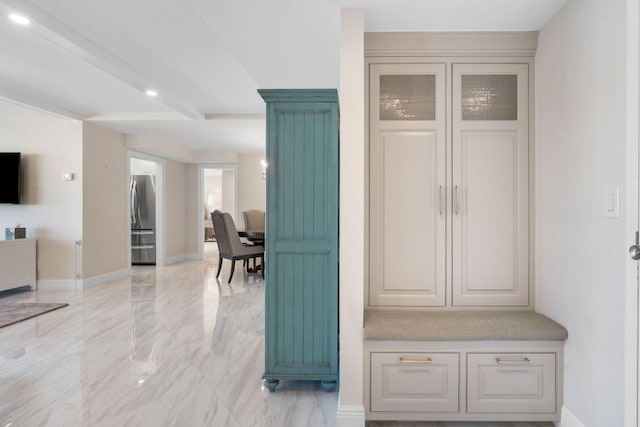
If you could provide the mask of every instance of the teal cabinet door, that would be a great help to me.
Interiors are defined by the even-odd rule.
[[[265,372],[263,377],[265,386],[274,391],[281,379],[320,380],[327,391],[335,389],[338,372],[338,218],[339,185],[338,99],[336,90],[311,90],[258,90],[267,105],[267,192],[265,264],[266,309],[265,314]]]

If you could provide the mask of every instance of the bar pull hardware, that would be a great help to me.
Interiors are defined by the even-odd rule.
[[[439,186],[440,194],[440,215],[444,215],[445,213],[445,197],[444,188],[441,184],[441,186]]]
[[[460,214],[459,213],[459,203],[460,205],[458,188],[457,184],[454,188],[454,210],[456,215]]]
[[[399,360],[401,364],[432,364],[433,362],[431,358],[432,357],[429,357],[425,359],[415,359],[400,357],[400,360]]]
[[[524,357],[520,359],[503,359],[499,357],[496,357],[496,362],[499,364],[528,364],[530,363],[530,359],[526,357]]]

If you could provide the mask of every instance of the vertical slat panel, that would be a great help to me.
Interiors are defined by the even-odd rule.
[[[325,170],[338,170],[337,157],[337,136],[332,135],[331,130],[337,123],[337,110],[324,115],[323,120],[323,127],[325,154]],[[325,230],[332,234],[335,233],[335,238],[332,239],[332,246],[330,254],[323,257],[322,261],[323,265],[324,276],[326,280],[331,280],[331,277],[337,276],[338,215],[333,216],[325,216],[324,221]],[[338,174],[324,174],[324,195],[323,199],[324,203],[323,210],[326,212],[338,210],[337,202],[334,202],[338,193]],[[338,298],[337,291],[337,286],[324,286],[324,295],[323,304],[326,312],[338,312],[337,303]],[[326,361],[331,359],[330,353],[337,353],[337,339],[331,340],[325,339],[324,356]],[[330,331],[338,329],[337,320],[338,316],[325,316],[325,330]],[[330,262],[335,259],[336,263]]]
[[[325,313],[324,298],[324,289],[322,285],[325,281],[322,258],[317,255],[314,259],[313,271],[314,279],[314,315],[317,320],[316,324],[317,332],[314,336],[314,363],[321,363],[325,358],[325,326],[323,313]],[[314,237],[319,238],[325,237],[324,226],[324,196],[325,154],[325,142],[320,137],[313,146],[314,166],[314,214],[313,218],[314,230]],[[322,120],[316,120],[314,124],[314,135],[321,135],[323,130],[324,125]]]
[[[292,207],[292,212],[294,232],[292,238],[296,240],[303,240],[304,213],[302,206],[304,198],[304,184],[303,179],[304,165],[305,133],[305,116],[304,112],[295,112],[295,129],[294,138],[291,143],[294,147],[294,163],[290,164],[294,174],[294,185],[293,196],[295,201]],[[295,359],[297,363],[303,363],[304,318],[305,303],[304,296],[304,266],[302,262],[303,255],[295,254],[294,276],[296,283],[292,285],[294,294],[294,339],[296,343],[296,354]]]
[[[295,114],[291,113],[286,113],[285,125],[280,136],[281,140],[281,150],[283,151],[282,168],[285,173],[285,178],[281,185],[281,193],[279,197],[283,202],[283,207],[280,213],[283,219],[284,223],[282,236],[279,235],[275,238],[291,238],[294,234],[293,222],[291,216],[295,200],[288,195],[293,194],[295,179],[295,170],[284,165],[292,165],[295,161],[295,147],[292,143],[296,128],[295,119]],[[294,264],[284,255],[281,257],[283,261],[282,265],[283,275],[281,281],[277,286],[282,290],[282,298],[280,299],[285,306],[285,313],[283,329],[283,338],[286,355],[285,363],[294,363],[294,347],[295,340],[293,328],[296,322],[294,308],[295,308],[294,293],[292,288],[294,275]]]
[[[314,197],[313,179],[315,171],[313,153],[313,147],[318,142],[314,140],[314,125],[315,119],[313,114],[305,113],[304,157],[302,174],[304,191],[302,207],[303,213],[303,239],[311,239],[313,236],[313,203]],[[303,363],[310,364],[314,362],[313,357],[313,350],[314,344],[313,339],[315,331],[315,318],[314,307],[316,306],[313,292],[315,279],[313,275],[313,258],[316,256],[309,254],[305,254],[303,264],[304,278],[303,283],[305,308],[303,313],[304,329],[303,346],[304,352]]]

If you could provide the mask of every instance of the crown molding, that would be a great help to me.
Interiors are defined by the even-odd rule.
[[[364,36],[364,46],[365,57],[416,57],[435,56],[442,57],[473,56],[478,57],[482,56],[535,57],[538,41],[538,31],[527,31],[525,32],[366,32]]]

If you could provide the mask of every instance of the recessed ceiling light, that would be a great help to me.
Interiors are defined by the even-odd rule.
[[[9,14],[9,19],[13,20],[12,21],[21,25],[28,25],[31,23],[29,19],[24,16],[18,14],[12,13],[13,14]]]
[[[146,95],[151,97],[155,97],[159,94],[154,90],[151,89],[147,90],[145,92]]]

